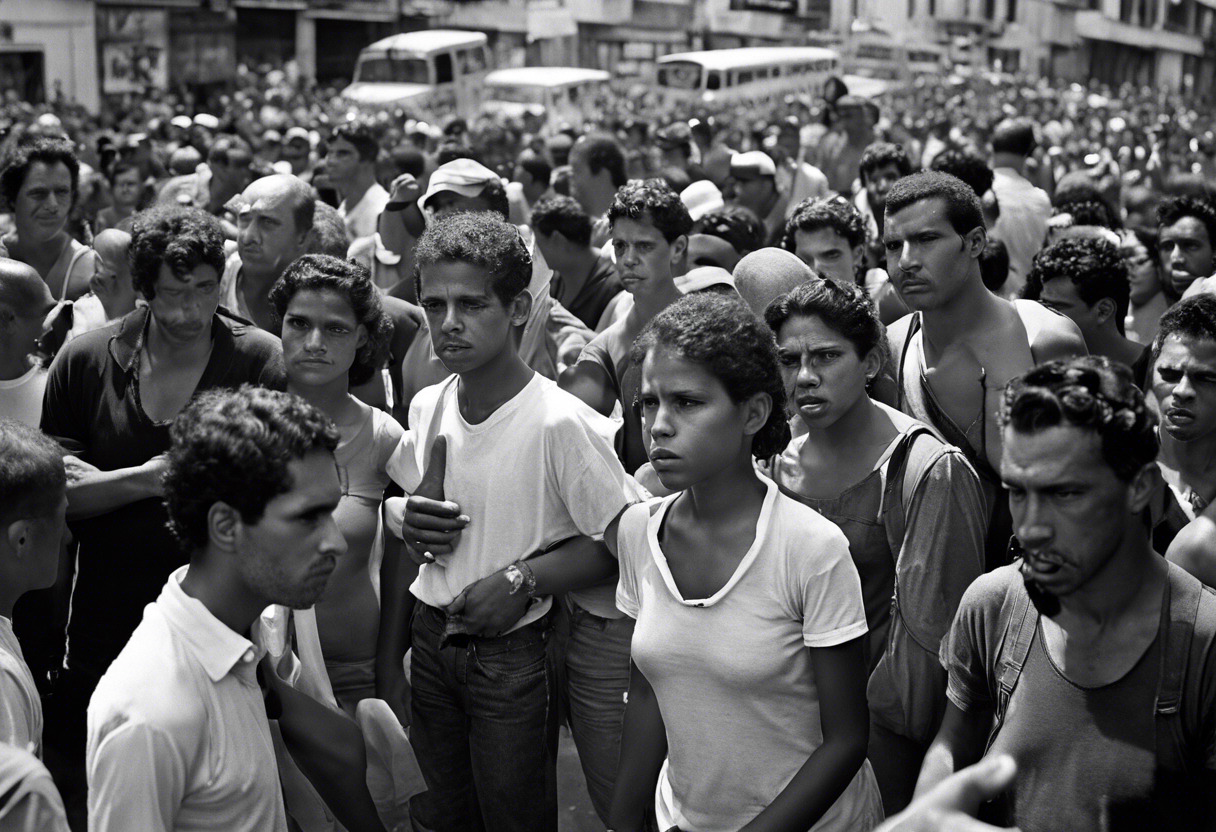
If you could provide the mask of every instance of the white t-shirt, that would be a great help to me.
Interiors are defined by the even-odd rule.
[[[0,418],[13,419],[36,428],[39,426],[44,392],[47,380],[47,369],[34,364],[28,371],[18,378],[9,380],[0,380]]]
[[[379,217],[390,200],[390,193],[377,183],[373,183],[355,205],[348,206],[346,200],[342,201],[338,209],[345,222],[348,238],[352,243],[357,239],[375,234]]]
[[[0,616],[0,741],[28,751],[40,757],[42,745],[43,715],[40,698],[32,675],[24,659],[22,651],[9,618]]]
[[[637,620],[631,656],[655,691],[667,735],[669,755],[660,773],[655,804],[660,830],[677,826],[685,832],[737,832],[774,800],[823,741],[816,682],[808,648],[827,647],[856,639],[867,632],[860,580],[842,531],[815,511],[779,493],[777,486],[766,479],[768,489],[758,521],[755,540],[727,584],[709,599],[682,599],[657,538],[664,516],[678,494],[630,508],[620,520],[618,539],[620,574],[617,596],[618,608]],[[869,761],[812,830],[848,832],[872,829],[883,819],[881,800]]]
[[[470,584],[553,544],[578,535],[599,536],[624,507],[640,498],[639,486],[625,472],[613,449],[614,423],[539,374],[481,424],[468,424],[460,413],[457,401],[458,376],[419,391],[409,406],[409,428],[388,464],[388,474],[409,494],[420,482],[435,436],[446,436],[445,499],[456,502],[471,521],[462,532],[453,552],[421,566],[410,591],[421,601],[435,607],[445,608]],[[387,525],[400,537],[405,499],[386,500]],[[548,611],[552,601],[547,597],[534,604],[513,630],[535,621]]]

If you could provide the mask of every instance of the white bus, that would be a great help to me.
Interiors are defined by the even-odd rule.
[[[914,44],[901,43],[888,34],[876,31],[855,36],[843,51],[846,71],[851,74],[890,81],[908,81],[920,76],[943,76],[949,73],[950,63],[946,47],[927,42]]]
[[[486,34],[479,32],[435,29],[398,34],[372,43],[361,51],[355,69],[353,81],[342,93],[344,99],[361,108],[370,109],[403,106],[432,116],[454,113],[467,117],[475,113],[480,105],[483,82],[490,64]]]
[[[840,72],[840,56],[836,51],[818,47],[745,47],[740,48],[673,54],[659,58],[657,70],[658,89],[665,103],[692,102],[707,104],[758,103],[781,98],[791,94],[821,95],[826,79]]]
[[[607,71],[570,67],[527,67],[495,70],[485,77],[484,109],[519,119],[525,114],[545,117],[547,124],[552,125],[564,121],[576,124],[592,114],[591,109],[597,95],[606,89],[611,76]]]

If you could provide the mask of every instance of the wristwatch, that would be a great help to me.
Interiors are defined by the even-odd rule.
[[[524,574],[517,564],[511,564],[505,569],[504,574],[511,584],[510,595],[516,595],[524,585],[525,581]]]

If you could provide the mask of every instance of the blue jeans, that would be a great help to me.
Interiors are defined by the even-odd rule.
[[[557,832],[556,762],[557,750],[557,721],[555,676],[550,651],[553,614],[501,637],[461,637],[442,643],[446,616],[443,611],[418,602],[415,608],[411,639],[411,723],[410,738],[429,790],[411,800],[411,818],[417,832]]]
[[[630,676],[630,651],[635,622],[627,616],[617,619],[602,618],[582,608],[574,601],[567,599],[565,610],[569,617],[568,634],[565,646],[565,688],[568,721],[578,752],[592,804],[599,817],[606,825],[613,795],[619,760],[623,721]]]

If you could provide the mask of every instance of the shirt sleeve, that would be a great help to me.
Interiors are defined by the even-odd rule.
[[[170,832],[174,827],[174,819],[185,792],[186,768],[184,756],[166,732],[145,723],[128,721],[95,740],[90,735],[88,761],[88,811],[90,832],[126,832],[137,829],[149,832]]]
[[[35,736],[36,732],[33,704],[29,699],[25,688],[9,669],[5,668],[0,673],[0,741],[37,754],[40,737]]]
[[[839,645],[864,635],[868,630],[859,575],[850,555],[846,538],[838,528],[823,520],[823,527],[813,528],[785,538],[789,544],[803,550],[795,553],[799,567],[788,572],[798,582],[791,590],[800,602],[803,625],[803,641],[806,646],[813,648]]]
[[[618,526],[618,550],[619,574],[615,600],[617,608],[623,613],[631,618],[636,619],[640,609],[640,596],[638,582],[639,553],[646,550],[646,531],[650,510],[649,504],[628,508],[620,519]]]
[[[82,390],[72,388],[75,375],[73,365],[77,362],[76,351],[69,345],[62,350],[53,362],[49,371],[44,393],[40,427],[42,431],[60,443],[68,452],[78,455],[87,454],[89,433],[81,419],[90,403]]]
[[[946,697],[962,711],[991,707],[995,704],[990,691],[990,667],[995,657],[996,649],[994,642],[1002,636],[999,618],[1008,580],[1021,580],[1014,567],[1003,567],[993,572],[980,576],[964,593],[950,630],[941,643],[939,658],[947,673]]]

